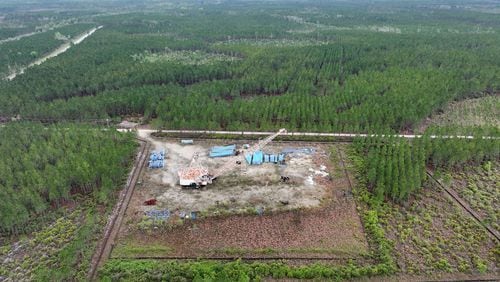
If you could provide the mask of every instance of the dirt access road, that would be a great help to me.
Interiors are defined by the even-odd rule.
[[[329,137],[351,138],[362,137],[362,138],[379,136],[382,137],[395,137],[411,139],[422,138],[424,135],[398,134],[393,135],[375,134],[351,133],[332,133],[310,132],[287,132],[280,135],[289,136],[306,136]],[[199,130],[161,130],[161,132],[168,133],[202,134],[212,134],[235,135],[259,135],[268,136],[274,134],[275,132],[244,131],[221,131]],[[455,138],[460,139],[473,139],[476,137],[468,135],[430,135],[429,137],[432,139],[451,139]],[[150,129],[138,129],[138,135],[146,135],[150,134],[154,132],[160,132],[160,130]],[[500,137],[492,136],[483,136],[482,139],[500,139]]]
[[[115,238],[126,210],[138,178],[145,163],[150,144],[146,140],[137,139],[141,143],[141,147],[137,153],[136,160],[127,180],[125,187],[121,192],[117,203],[110,216],[107,224],[104,229],[104,235],[102,240],[96,249],[91,261],[91,266],[87,277],[91,280],[95,280],[98,268],[104,263],[109,256],[113,247]]]

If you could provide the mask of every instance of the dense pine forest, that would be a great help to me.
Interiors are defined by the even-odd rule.
[[[28,64],[53,50],[63,43],[91,28],[95,25],[93,24],[73,24],[67,26],[44,32],[41,32],[25,38],[22,40],[16,40],[0,44],[0,72],[1,75],[9,74],[19,68]]]
[[[480,136],[472,140],[453,138],[455,139],[445,139],[441,138],[431,139],[429,135],[424,136],[411,142],[405,139],[390,137],[374,137],[356,140],[355,146],[360,153],[366,157],[366,165],[364,173],[367,179],[368,186],[378,201],[386,199],[401,203],[406,201],[411,195],[422,188],[424,180],[427,179],[427,167],[439,169],[461,168],[467,165],[479,165],[485,162],[498,161],[500,157],[500,140],[487,139]]]
[[[130,163],[131,154],[134,150],[135,145],[130,136],[111,131],[105,131],[99,128],[76,126],[68,124],[46,127],[36,123],[15,124],[0,128],[0,153],[3,157],[0,161],[1,174],[0,181],[0,193],[2,200],[0,204],[0,231],[11,233],[22,232],[26,228],[25,224],[35,225],[48,223],[42,220],[43,215],[70,202],[74,202],[75,198],[90,195],[100,202],[105,202],[112,191],[117,188],[117,184],[122,182]]]
[[[312,9],[300,3],[283,10],[279,4],[267,4],[265,13],[254,5],[242,3],[225,7],[208,5],[180,12],[95,16],[95,23],[106,26],[78,47],[8,83],[0,83],[0,116],[9,117],[19,114],[25,118],[67,120],[118,118],[127,115],[144,115],[145,120],[165,128],[219,129],[239,130],[246,129],[266,130],[281,127],[304,131],[364,132],[397,132],[414,130],[421,120],[440,111],[451,101],[496,94],[499,88],[499,22],[496,16],[458,9],[436,11],[431,7],[414,7],[411,3],[361,7],[345,4],[316,4]],[[496,133],[497,128],[490,126],[489,131]]]
[[[0,22],[0,42],[10,41],[19,36],[27,35],[40,32],[48,31],[68,25],[78,23],[77,16],[83,14],[80,12],[76,13],[67,11],[65,12],[49,11],[34,13],[25,11],[23,7],[19,7],[15,2],[10,5],[4,1],[0,7],[0,13],[2,13],[2,19]]]

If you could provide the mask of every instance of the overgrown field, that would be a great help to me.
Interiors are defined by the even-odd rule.
[[[446,106],[442,113],[437,114],[430,119],[424,120],[419,130],[423,132],[428,127],[448,128],[453,127],[459,130],[459,133],[464,134],[472,134],[480,128],[491,131],[500,128],[500,97],[498,93],[487,96],[468,99],[457,102],[453,102]]]
[[[83,281],[87,279],[87,274],[90,267],[91,258],[96,248],[97,242],[101,239],[102,229],[106,222],[110,206],[101,206],[98,211],[93,202],[81,200],[77,208],[69,209],[50,223],[46,221],[43,227],[39,230],[16,239],[11,242],[7,241],[2,243],[0,258],[3,262],[0,268],[0,276],[10,278],[17,281],[24,280],[51,281],[74,280]]]
[[[489,173],[499,164],[498,143],[494,145],[493,150],[476,160],[477,155],[470,148],[481,148],[481,140],[465,141],[433,140],[434,146],[424,139],[422,143],[415,141],[409,146],[406,142],[385,140],[380,143],[367,141],[364,145],[382,148],[382,153],[357,153],[353,155],[360,170],[365,172],[359,175],[367,185],[369,193],[364,196],[370,199],[377,208],[380,222],[386,232],[386,236],[394,246],[393,253],[399,272],[409,275],[417,275],[438,276],[445,273],[463,273],[475,275],[487,273],[494,275],[498,272],[499,242],[487,232],[481,222],[477,222],[460,206],[449,197],[434,181],[427,178],[425,167],[431,164],[437,169],[448,172],[446,178],[450,185],[449,171],[454,171],[463,166],[470,172],[466,174],[471,179],[489,181],[476,190],[476,197],[467,197],[474,209],[486,215],[484,223],[491,223],[491,216],[496,216],[494,196],[498,189],[492,178],[485,178],[482,169],[469,171],[472,164],[482,164]],[[464,158],[460,160],[449,157],[437,157],[444,151],[440,146],[452,147],[454,154],[461,152]],[[408,163],[406,158],[414,155],[418,156],[416,160]],[[413,181],[419,181],[416,191],[411,189]],[[454,182],[451,187],[459,189],[459,185]],[[401,198],[403,190],[407,190],[405,198]],[[467,191],[463,191],[463,196],[470,195]],[[375,162],[377,167],[371,166]],[[489,207],[485,210],[480,209]]]
[[[497,161],[487,161],[480,165],[470,165],[466,166],[462,169],[451,171],[446,171],[439,174],[441,183],[446,186],[458,192],[461,197],[469,203],[471,207],[482,217],[482,222],[489,225],[494,229],[500,231],[500,190],[499,186],[500,168],[500,163]]]
[[[485,273],[490,272],[495,274],[498,270],[498,252],[500,251],[498,243],[495,238],[490,238],[484,228],[450,199],[441,188],[436,186],[426,188],[417,194],[415,198],[405,207],[394,205],[387,205],[382,217],[383,224],[389,238],[393,239],[395,243],[394,255],[402,272],[413,274],[435,274],[441,272]]]

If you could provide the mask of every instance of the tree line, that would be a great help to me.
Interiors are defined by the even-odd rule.
[[[477,134],[474,139],[440,138],[431,139],[429,133],[420,138],[410,141],[406,139],[393,137],[389,138],[381,137],[373,137],[365,139],[360,139],[355,142],[355,148],[364,158],[364,168],[368,187],[378,201],[388,199],[397,202],[404,202],[414,193],[422,188],[427,177],[426,172],[427,166],[436,169],[443,169],[458,168],[473,164],[477,165],[487,161],[500,161],[500,139],[486,139]]]

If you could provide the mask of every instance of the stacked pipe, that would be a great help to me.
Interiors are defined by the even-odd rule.
[[[151,152],[150,157],[149,164],[149,168],[155,169],[156,168],[162,168],[164,167],[164,163],[165,153],[162,149],[162,151],[156,152],[155,151]]]
[[[236,151],[236,145],[229,145],[225,146],[216,146],[212,147],[210,151],[209,156],[213,158],[218,157],[222,157],[231,156],[235,155]]]

